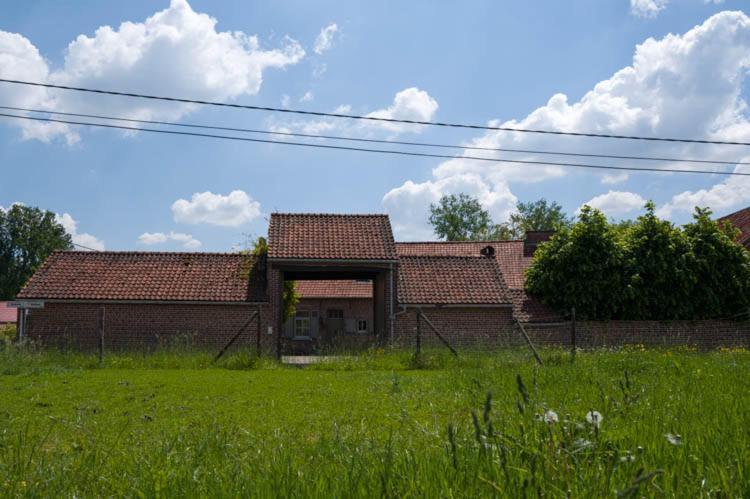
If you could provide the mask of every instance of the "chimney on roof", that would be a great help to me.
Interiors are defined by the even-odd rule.
[[[480,250],[480,254],[484,257],[489,258],[495,258],[495,249],[493,246],[489,245]]]
[[[555,231],[553,230],[542,230],[538,231],[526,231],[525,235],[523,252],[525,257],[532,257],[539,244],[547,241],[554,235]]]

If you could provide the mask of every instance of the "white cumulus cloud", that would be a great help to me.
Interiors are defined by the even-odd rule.
[[[227,195],[215,194],[209,191],[200,193],[193,193],[191,200],[179,199],[172,204],[172,209],[174,220],[179,223],[196,224],[202,223],[223,226],[231,226],[235,227],[249,222],[260,216],[260,203],[252,199],[248,194],[241,190],[235,190]]]
[[[48,82],[56,84],[118,90],[160,95],[169,95],[206,100],[228,101],[244,95],[256,95],[261,87],[264,71],[271,68],[283,68],[298,63],[306,53],[297,41],[287,37],[279,48],[263,49],[257,37],[238,31],[217,31],[217,19],[193,10],[186,0],[172,0],[168,8],[155,13],[142,22],[124,22],[117,28],[101,25],[92,36],[81,34],[67,46],[63,67],[52,70],[33,44],[21,35],[0,31],[0,75],[4,78]],[[79,112],[99,112],[140,119],[176,120],[194,109],[193,105],[98,96],[73,92],[52,92],[45,89],[8,84],[0,87],[0,100],[20,106]],[[77,132],[66,126],[20,122],[24,137],[47,141],[62,134],[70,143],[78,139]]]
[[[105,245],[103,241],[88,233],[78,233],[78,222],[68,213],[64,213],[62,214],[56,214],[56,221],[62,225],[66,231],[71,236],[73,244],[77,245],[81,245],[75,249],[84,250],[92,250],[101,251],[105,250]]]
[[[406,120],[421,121],[431,121],[438,109],[438,102],[425,91],[415,87],[411,87],[398,92],[395,96],[393,102],[389,107],[368,113],[366,116],[378,118]],[[418,130],[420,126],[394,123],[382,122],[376,124],[392,132],[401,132]]]
[[[145,245],[153,245],[166,243],[172,241],[178,243],[185,249],[196,249],[202,246],[201,241],[197,240],[190,234],[175,232],[164,233],[160,232],[151,233],[145,232],[138,237],[139,242]]]
[[[741,94],[750,70],[750,18],[742,12],[722,12],[682,34],[670,34],[660,39],[649,38],[635,48],[632,64],[617,71],[610,77],[598,83],[579,100],[571,102],[565,94],[555,94],[542,106],[520,119],[494,120],[488,124],[502,127],[616,134],[698,138],[750,141],[747,105]],[[453,159],[441,163],[433,169],[431,178],[423,180],[410,179],[385,195],[383,202],[397,227],[419,228],[423,232],[427,230],[428,204],[419,194],[419,187],[447,186],[468,174],[473,174],[483,182],[487,191],[493,191],[498,184],[512,189],[513,183],[555,181],[575,170],[570,168],[502,163],[497,164],[463,159]],[[606,141],[568,137],[563,144],[560,137],[488,130],[465,145],[489,148],[511,148],[531,150],[561,150],[603,154],[672,157],[702,157],[723,160],[736,160],[736,150],[721,146],[631,141]],[[550,160],[546,155],[483,152],[483,156],[507,159]],[[692,168],[684,164],[651,161],[647,165],[665,168]],[[608,164],[622,166],[640,166],[635,161],[609,160]],[[408,232],[396,232],[400,239],[412,238]],[[464,150],[463,155],[477,155],[476,151]],[[409,211],[399,211],[400,206],[409,206]],[[608,183],[620,178],[608,177]]]
[[[657,16],[661,10],[662,10],[667,6],[668,0],[630,0],[630,13],[636,17],[653,18]]]
[[[680,212],[685,213],[692,212],[696,206],[703,207],[709,207],[717,213],[728,212],[735,208],[747,206],[750,202],[750,176],[730,176],[709,188],[692,191],[685,191],[674,196],[666,203],[658,208],[657,213],[660,217],[669,218]],[[735,166],[734,172],[750,174],[750,167],[742,165]],[[747,162],[750,158],[746,158],[743,162]]]
[[[332,23],[322,28],[315,41],[314,48],[314,52],[319,55],[320,55],[332,48],[334,44],[336,34],[338,31],[338,27],[336,23]]]
[[[386,132],[392,135],[404,133],[420,133],[425,126],[374,121],[356,120],[348,120],[337,118],[322,118],[309,120],[287,121],[271,120],[270,128],[277,131],[299,131],[309,134],[329,133],[335,131],[341,132],[345,131],[360,134],[370,134],[380,132]],[[366,116],[390,119],[399,119],[419,121],[432,121],[439,107],[437,100],[430,96],[428,92],[415,87],[410,87],[396,93],[391,104],[386,107],[366,113]],[[339,106],[332,111],[336,114],[352,114],[352,107],[346,104]]]
[[[635,211],[643,208],[647,200],[636,193],[624,191],[615,191],[611,190],[609,192],[597,196],[584,203],[603,212],[606,216],[617,217],[629,214]]]
[[[624,173],[610,174],[604,174],[601,178],[601,183],[610,185],[624,182],[628,180],[630,174],[622,172]]]

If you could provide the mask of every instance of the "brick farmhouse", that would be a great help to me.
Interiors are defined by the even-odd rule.
[[[529,232],[525,240],[470,242],[395,242],[387,215],[284,214],[275,212],[270,219],[267,255],[227,253],[103,252],[62,251],[51,254],[18,295],[17,299],[44,301],[44,307],[27,311],[21,335],[40,344],[92,348],[103,341],[107,348],[155,348],[169,344],[181,343],[219,349],[233,339],[267,354],[309,353],[340,349],[357,349],[377,345],[414,345],[419,330],[423,341],[435,343],[439,333],[455,347],[519,344],[521,325],[537,343],[564,344],[570,341],[571,324],[524,291],[524,273],[530,264],[535,248],[550,237],[550,232]],[[748,331],[739,331],[735,325],[715,322],[621,322],[613,323],[577,323],[579,343],[584,346],[629,343],[724,345],[747,341]],[[295,281],[300,299],[293,317],[283,320],[283,282]]]

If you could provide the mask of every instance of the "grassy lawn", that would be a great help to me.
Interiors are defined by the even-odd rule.
[[[108,356],[102,367],[91,355],[0,351],[0,496],[309,496],[332,497],[373,496],[615,496],[750,496],[750,352],[629,351],[580,353],[572,365],[564,351],[544,350],[545,367],[536,367],[526,351],[465,355],[458,362],[441,352],[429,353],[417,367],[407,353],[372,353],[356,359],[299,369],[235,354],[213,367],[206,353],[121,354]],[[599,427],[585,419],[592,409],[603,415]]]

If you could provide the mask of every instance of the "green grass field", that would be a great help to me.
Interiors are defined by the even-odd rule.
[[[467,355],[456,361],[443,352],[428,352],[417,365],[407,353],[369,353],[358,358],[300,369],[235,353],[212,367],[209,353],[165,352],[148,356],[133,354],[108,355],[101,367],[94,356],[58,353],[32,353],[6,348],[0,352],[0,496],[86,497],[91,496],[274,496],[297,497],[409,496],[450,497],[484,496],[585,497],[623,496],[750,497],[750,353],[743,351],[710,352],[621,350],[580,353],[573,365],[564,351],[544,350],[545,367],[536,367],[526,350]],[[603,415],[598,427],[586,419],[589,410]]]

